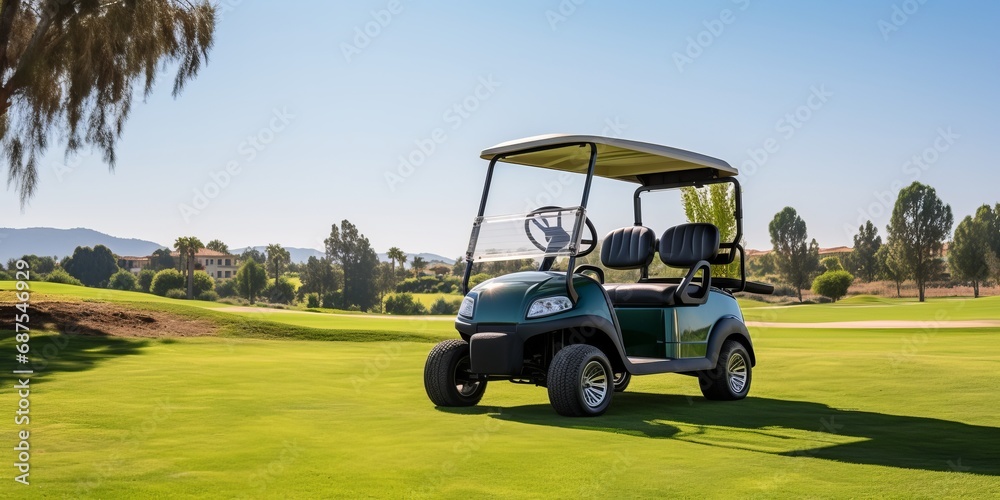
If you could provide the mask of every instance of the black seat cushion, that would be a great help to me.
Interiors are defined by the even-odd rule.
[[[678,285],[665,283],[625,283],[621,284],[605,284],[604,287],[614,307],[671,307],[677,305],[675,299],[675,291]]]
[[[704,223],[693,223],[679,225],[666,230],[660,239],[659,246],[660,260],[669,267],[688,268],[703,260],[707,261],[713,259],[719,251],[720,234],[718,228],[712,224]]]
[[[654,257],[656,240],[654,232],[649,228],[641,226],[633,226],[613,230],[605,237],[601,249],[601,262],[608,268],[625,270],[630,269],[639,269],[649,265]]]

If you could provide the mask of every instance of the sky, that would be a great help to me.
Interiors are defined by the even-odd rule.
[[[1000,202],[997,165],[1000,125],[1000,3],[884,0],[811,2],[746,0],[617,2],[590,0],[474,2],[220,0],[221,15],[209,63],[176,100],[170,96],[171,71],[166,71],[147,102],[135,106],[118,145],[118,164],[113,174],[95,153],[65,159],[58,140],[43,162],[38,193],[23,210],[12,188],[0,200],[0,227],[81,227],[169,244],[182,234],[225,241],[231,247],[279,243],[285,246],[321,248],[332,224],[350,219],[381,253],[392,246],[453,257],[465,252],[487,165],[479,151],[501,142],[546,133],[598,134],[668,145],[723,159],[739,169],[744,190],[746,243],[748,248],[770,248],[767,224],[784,206],[794,206],[822,247],[851,245],[852,229],[870,218],[884,235],[897,189],[916,180],[932,185],[960,220],[982,204]],[[502,173],[510,200],[571,205],[575,185],[513,166]],[[631,223],[631,186],[601,181],[593,187],[589,213],[600,234]],[[680,218],[680,206],[664,202],[658,209]]]

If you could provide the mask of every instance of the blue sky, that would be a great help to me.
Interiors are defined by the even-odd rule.
[[[816,2],[723,0],[701,2],[515,1],[493,2],[279,2],[222,0],[223,14],[209,64],[177,100],[170,98],[168,73],[146,103],[135,107],[120,143],[118,169],[111,175],[95,154],[65,161],[57,149],[43,163],[38,194],[22,212],[12,189],[2,200],[3,226],[89,227],[115,235],[170,243],[181,234],[223,240],[233,247],[269,243],[320,248],[331,224],[348,218],[382,251],[394,245],[410,252],[432,252],[452,257],[464,252],[486,165],[477,155],[485,147],[515,138],[554,132],[614,135],[689,149],[720,158],[742,169],[747,246],[768,249],[767,223],[783,206],[795,206],[822,247],[851,244],[849,229],[871,217],[883,234],[896,190],[916,179],[934,186],[959,220],[981,204],[999,202],[997,163],[1000,122],[1000,62],[999,7],[995,2],[887,1]],[[601,234],[631,221],[630,189],[601,183],[592,192],[592,216]],[[545,193],[546,177],[512,178],[512,196],[533,199]],[[401,171],[399,157],[421,158],[424,162]]]

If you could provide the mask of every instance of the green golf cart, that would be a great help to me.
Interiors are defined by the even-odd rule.
[[[722,160],[661,145],[588,135],[545,135],[504,143],[483,151],[481,157],[489,161],[482,197],[466,255],[462,289],[464,296],[455,324],[461,338],[438,343],[429,353],[424,370],[424,385],[431,402],[440,407],[472,406],[480,402],[489,381],[505,380],[547,387],[550,403],[559,414],[567,416],[595,416],[605,413],[615,393],[626,389],[632,376],[669,373],[696,376],[704,397],[716,400],[740,400],[748,394],[757,357],[734,292],[745,291],[764,294],[773,292],[773,286],[746,281],[742,235],[742,204],[736,169]],[[520,214],[484,216],[498,162],[580,174],[584,181],[580,205],[567,207],[545,206]],[[657,232],[643,224],[642,201],[646,193],[690,187],[698,188],[717,183],[731,183],[735,198],[735,234],[732,241],[721,241],[718,227],[705,223],[680,224]],[[634,224],[610,231],[601,241],[586,213],[594,176],[634,184]],[[501,275],[468,289],[474,265],[484,262],[529,259],[538,269]],[[638,280],[626,283],[604,283],[605,270],[637,270]],[[712,277],[712,265],[730,265],[739,260],[739,278]],[[650,268],[656,257],[678,277],[650,277]],[[599,248],[601,266],[577,265],[577,261]]]

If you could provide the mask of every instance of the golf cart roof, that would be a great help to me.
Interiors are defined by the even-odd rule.
[[[646,185],[653,183],[652,179],[664,177],[656,174],[668,174],[697,171],[707,177],[732,177],[738,174],[738,170],[722,160],[692,152],[660,145],[616,138],[588,135],[551,134],[525,138],[502,143],[482,151],[481,158],[489,160],[501,155],[500,161],[510,163],[578,173],[586,173],[590,155],[590,148],[567,149],[571,146],[592,143],[597,146],[597,159],[594,176],[622,180]]]

